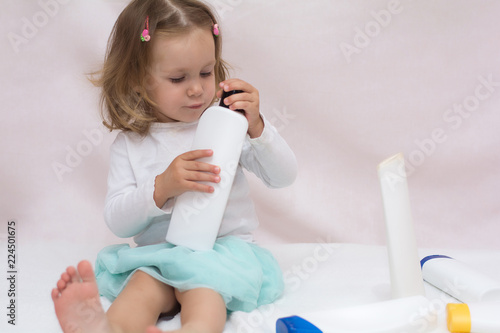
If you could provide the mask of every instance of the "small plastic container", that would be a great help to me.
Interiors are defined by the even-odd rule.
[[[480,302],[482,303],[459,304],[451,303],[447,305],[447,321],[448,331],[456,333],[467,333],[471,332],[478,333],[500,333],[500,302]]]
[[[219,166],[221,170],[221,183],[206,183],[214,187],[214,193],[204,193],[192,191],[185,192],[176,198],[171,219],[166,237],[166,241],[175,245],[184,246],[193,250],[209,250],[213,248],[221,223],[227,203],[240,157],[243,143],[248,129],[248,123],[246,117],[240,112],[231,110],[226,107],[220,105],[208,108],[200,118],[191,150],[204,149],[213,149],[213,156],[199,160],[204,162]],[[233,91],[221,97],[221,105],[224,98],[239,91]]]
[[[488,276],[468,265],[451,257],[442,255],[433,255],[425,257],[421,261],[422,275],[425,281],[460,301],[466,303],[471,303],[487,301],[500,301],[500,282]]]

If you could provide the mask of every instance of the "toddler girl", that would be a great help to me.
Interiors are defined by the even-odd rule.
[[[81,261],[76,268],[70,266],[62,275],[52,293],[57,317],[64,332],[160,332],[154,325],[160,316],[181,312],[182,332],[223,332],[227,313],[234,311],[251,311],[257,307],[275,301],[283,292],[283,278],[277,262],[269,252],[253,243],[251,233],[258,223],[243,168],[252,172],[271,188],[283,187],[292,183],[296,175],[296,160],[290,149],[274,128],[259,112],[259,93],[253,86],[239,79],[226,79],[227,69],[221,57],[221,39],[217,22],[210,8],[196,0],[135,0],[130,3],[119,16],[112,32],[104,65],[96,84],[101,85],[104,122],[108,128],[121,130],[111,147],[110,167],[104,219],[111,230],[119,237],[133,237],[137,246],[132,248],[127,244],[108,246],[99,253],[94,272],[89,261]],[[213,184],[221,182],[221,167],[197,161],[214,153],[210,150],[190,150],[199,117],[224,91],[243,90],[223,100],[233,110],[242,109],[248,121],[248,132],[214,249],[207,251],[195,251],[165,242],[175,197],[187,191],[214,192]],[[99,294],[113,301],[106,314],[99,301]]]

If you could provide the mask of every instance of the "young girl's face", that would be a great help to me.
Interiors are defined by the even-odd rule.
[[[157,104],[155,115],[160,122],[172,122],[176,121],[187,122],[196,121],[207,107],[211,104],[215,95],[215,81],[214,68],[216,63],[215,54],[215,44],[211,31],[196,29],[186,34],[172,37],[159,37],[154,41],[151,74],[147,89],[148,93],[153,101]]]

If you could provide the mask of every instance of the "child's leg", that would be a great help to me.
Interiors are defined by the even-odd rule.
[[[177,298],[181,305],[181,321],[183,328],[191,329],[195,332],[199,332],[222,333],[225,325],[227,313],[226,306],[221,295],[212,289],[204,288],[197,288],[183,292],[175,291]]]
[[[155,324],[160,314],[174,310],[177,305],[172,287],[157,283],[158,281],[143,272],[139,272],[135,274],[122,292],[123,296],[116,299],[108,311],[109,317],[104,311],[100,303],[97,285],[91,264],[87,261],[82,261],[78,266],[77,270],[73,267],[69,267],[62,275],[57,284],[57,288],[52,290],[52,296],[57,316],[63,332],[100,333],[144,332],[147,326]]]
[[[181,305],[181,320],[182,326],[181,330],[175,332],[198,333],[222,333],[225,325],[227,312],[225,304],[220,294],[208,288],[197,288],[183,292],[175,291],[177,298]],[[150,333],[156,333],[160,331],[156,328],[150,327],[147,332]]]
[[[130,279],[126,286],[111,305],[107,312],[107,317],[110,322],[112,327],[119,328],[121,332],[144,332],[148,326],[156,324],[161,313],[168,313],[178,309],[178,303],[175,297],[173,288],[155,279],[149,275],[141,271],[137,271]]]

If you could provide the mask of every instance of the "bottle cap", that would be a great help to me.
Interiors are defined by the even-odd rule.
[[[421,267],[422,270],[424,265],[427,261],[434,259],[454,259],[448,256],[442,255],[430,255],[425,257],[420,261]]]
[[[469,308],[467,304],[461,304],[449,303],[446,308],[447,310],[447,326],[449,331],[455,333],[466,333],[470,332],[471,328],[471,319],[470,312]]]
[[[241,93],[244,91],[240,90],[233,90],[231,91],[223,91],[223,93],[220,100],[219,106],[225,107],[228,108],[230,107],[224,103],[224,99],[234,94]],[[244,110],[238,109],[235,111],[244,112]]]
[[[298,316],[291,316],[289,317],[279,318],[276,323],[276,333],[322,333],[322,331],[314,325],[308,321]]]

